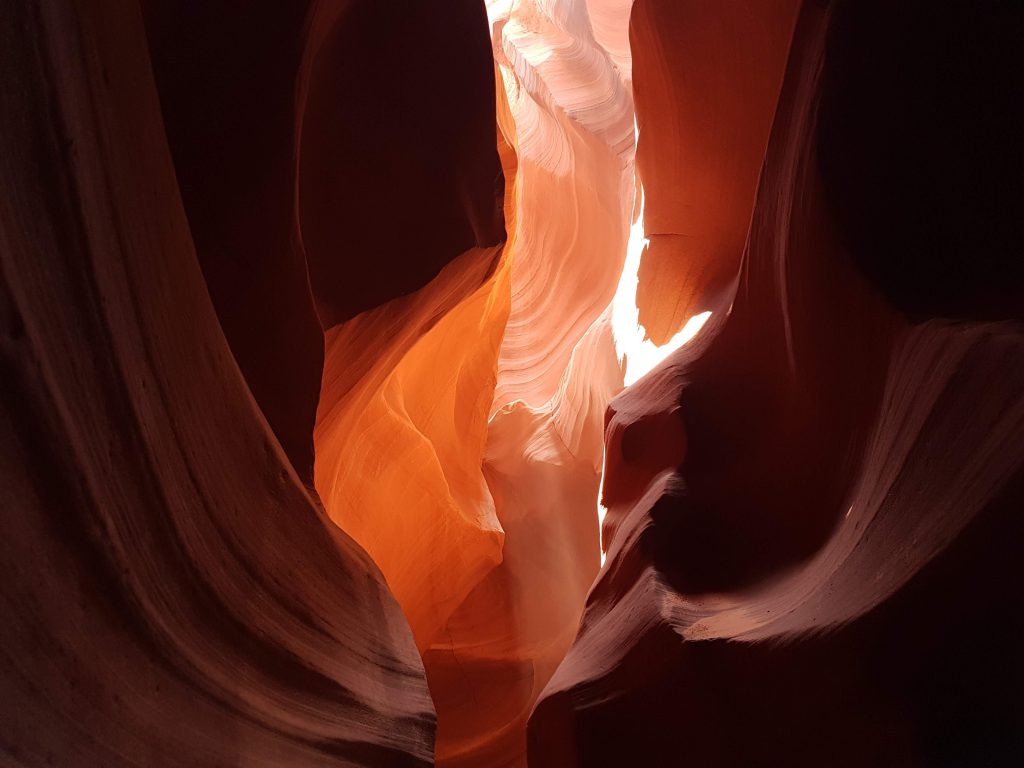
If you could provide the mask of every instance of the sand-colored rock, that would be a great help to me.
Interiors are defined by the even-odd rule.
[[[0,33],[0,696],[0,763],[21,766],[659,766],[1020,765],[1024,581],[1018,577],[1024,491],[1024,172],[1020,9],[1002,0],[766,0],[407,0],[325,0],[258,4],[148,0],[69,4],[13,2]]]
[[[382,569],[410,621],[421,651],[439,716],[437,759],[443,765],[522,765],[525,759],[525,723],[534,703],[574,636],[585,596],[600,563],[597,499],[601,473],[604,410],[623,382],[612,339],[608,309],[622,266],[634,194],[632,110],[626,75],[628,49],[614,58],[591,34],[585,2],[488,4],[499,84],[497,103],[498,147],[507,180],[505,210],[509,240],[504,250],[466,251],[422,289],[329,329],[323,391],[317,431],[317,486],[333,518],[367,548]],[[628,5],[602,9],[609,47],[627,42]]]

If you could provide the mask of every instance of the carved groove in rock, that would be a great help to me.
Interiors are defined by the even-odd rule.
[[[0,39],[0,494],[0,763],[22,766],[349,765],[383,766],[1016,765],[1023,761],[1019,699],[1024,598],[1016,564],[1024,493],[1024,291],[1021,9],[1000,0],[821,0],[407,0],[329,0],[253,5],[124,0],[67,6],[14,0]]]

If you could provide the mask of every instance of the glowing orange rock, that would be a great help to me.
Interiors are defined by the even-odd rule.
[[[318,489],[330,514],[372,554],[406,613],[421,651],[439,716],[437,759],[445,765],[515,764],[525,760],[525,723],[534,703],[574,636],[585,596],[599,565],[598,497],[605,407],[622,385],[622,370],[611,335],[609,306],[621,272],[634,196],[632,105],[625,75],[590,32],[584,3],[567,3],[558,8],[489,3],[501,92],[498,101],[499,145],[510,194],[505,207],[510,238],[503,255],[498,249],[468,251],[443,269],[425,288],[328,329],[323,391],[316,435]],[[619,3],[604,32],[625,42],[629,7]]]
[[[499,248],[471,250],[454,261],[425,289],[350,320],[327,332],[323,390],[316,433],[316,485],[330,515],[363,545],[383,571],[411,624],[421,650],[443,635],[448,616],[502,558],[502,532],[482,469],[497,355],[509,301],[507,269]]]
[[[495,407],[519,400],[537,408],[553,396],[576,343],[611,302],[623,262],[634,193],[633,155],[634,139],[631,91],[606,51],[592,36],[585,3],[561,2],[546,6],[532,1],[515,3],[490,2],[496,56],[516,133],[509,138],[517,153],[517,220],[512,262],[512,308],[502,347]],[[618,20],[623,29],[628,20],[624,13]]]
[[[17,765],[348,765],[537,766],[1020,764],[1019,650],[1024,644],[1024,585],[1018,577],[1024,491],[1024,370],[1020,78],[1010,77],[1024,16],[1001,0],[892,1],[487,0],[301,0],[238,12],[233,1],[62,4],[13,1],[0,42],[0,488],[0,752]]]
[[[641,323],[654,343],[665,344],[690,317],[710,309],[727,293],[737,273],[749,223],[758,178],[786,62],[790,37],[800,3],[795,0],[713,3],[691,1],[636,0],[629,31],[634,54],[634,88],[639,135],[636,165],[647,195],[643,228],[651,243],[642,256],[638,299]]]

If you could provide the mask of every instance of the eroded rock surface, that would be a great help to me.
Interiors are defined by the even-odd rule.
[[[132,2],[76,5],[13,3],[0,33],[2,172],[0,472],[3,500],[0,750],[6,765],[411,765],[432,763],[434,712],[409,628],[373,561],[311,499],[251,397],[218,324],[189,235],[150,69],[141,14]]]
[[[695,2],[691,0],[335,0],[258,5],[119,0],[105,4],[13,3],[0,43],[0,481],[5,513],[0,521],[0,762],[22,765],[325,765],[560,766],[1020,764],[1022,597],[1016,564],[1024,493],[1024,312],[1020,10],[1000,0]]]
[[[608,310],[621,271],[634,201],[632,105],[628,83],[628,5],[602,8],[606,44],[591,32],[586,2],[487,4],[497,84],[497,143],[491,126],[490,146],[509,183],[503,207],[509,239],[503,249],[480,237],[421,289],[328,329],[324,383],[316,436],[318,489],[331,516],[375,557],[411,623],[439,714],[437,760],[444,765],[522,765],[525,760],[525,726],[528,715],[576,632],[584,598],[599,566],[598,497],[605,407],[622,386],[622,370],[613,343]],[[379,250],[395,247],[385,239],[374,246]]]
[[[1014,764],[1020,757],[1019,661],[1021,588],[1012,564],[1020,526],[1024,456],[1024,374],[1020,307],[1000,278],[1010,251],[996,250],[977,262],[970,251],[946,250],[935,277],[927,269],[930,237],[910,233],[935,226],[962,240],[990,219],[1002,239],[1022,200],[1010,194],[984,210],[967,205],[956,220],[934,218],[965,190],[1006,173],[999,160],[1017,158],[1020,114],[1001,93],[975,121],[954,117],[954,129],[928,115],[930,101],[906,96],[946,88],[954,100],[967,98],[967,84],[1004,76],[987,63],[1010,56],[1008,29],[1018,29],[1020,13],[1003,5],[1000,25],[962,4],[927,28],[890,17],[884,4],[804,3],[797,25],[734,295],[719,303],[701,339],[612,402],[605,487],[608,560],[591,592],[579,635],[530,718],[530,765],[705,764],[869,765]],[[921,165],[853,167],[837,148],[866,160],[877,136],[846,133],[836,118],[847,114],[856,99],[864,124],[916,125],[925,135],[896,131],[891,139],[933,144],[945,136],[948,151],[994,141],[1007,149],[978,151],[979,163],[949,169],[933,155],[936,175],[920,177]],[[975,315],[937,289],[922,315],[923,287],[956,271],[971,273],[971,289],[992,299]],[[928,210],[924,218],[867,216],[882,179],[909,196],[908,210]],[[899,48],[885,47],[888,78],[906,77],[899,100],[870,96],[890,93],[869,51],[893,39],[887,23],[903,31]],[[904,263],[880,265],[869,246],[891,238],[905,246]],[[644,451],[627,451],[631,435],[657,436]],[[957,50],[939,55],[938,39]],[[897,63],[923,56],[905,72]]]

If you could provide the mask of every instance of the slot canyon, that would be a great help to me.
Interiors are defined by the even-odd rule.
[[[449,768],[612,766],[1024,766],[1024,313],[1024,3],[999,0],[4,0],[0,47],[0,765],[77,767],[438,766]]]

